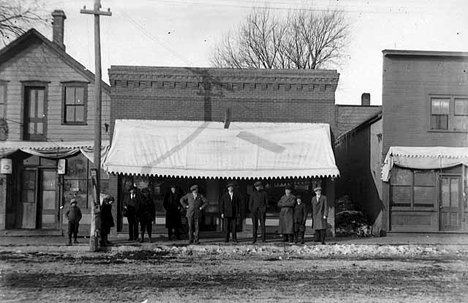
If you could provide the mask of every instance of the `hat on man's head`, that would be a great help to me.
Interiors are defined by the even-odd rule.
[[[297,195],[296,198],[296,200],[300,200],[298,199],[302,200],[302,199],[301,195]]]
[[[175,184],[171,184],[169,188],[175,188],[176,189],[177,188]]]
[[[133,185],[128,189],[129,193],[131,190],[135,190],[139,189],[135,186]]]
[[[73,203],[77,204],[77,200],[74,198],[72,198],[70,202],[70,204],[74,204]]]
[[[190,191],[194,191],[194,190],[198,189],[198,185],[193,185],[190,187]]]
[[[229,182],[226,186],[227,188],[233,186],[231,187],[235,187],[235,184],[233,182]]]
[[[289,184],[288,183],[285,187],[285,189],[287,189],[291,190],[292,188],[293,187]]]
[[[261,181],[257,181],[254,183],[254,187],[257,187],[262,185],[262,182]]]
[[[314,192],[317,191],[322,191],[322,189],[319,185],[319,187],[314,188]]]

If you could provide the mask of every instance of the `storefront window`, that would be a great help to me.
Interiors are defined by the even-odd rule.
[[[94,166],[83,154],[79,153],[78,155],[71,157],[67,159],[67,173],[64,177],[64,197],[65,203],[69,203],[72,198],[76,199],[80,208],[84,209],[88,209],[94,200],[90,169]],[[109,195],[109,176],[101,169],[100,180],[100,191],[102,195]]]
[[[413,208],[424,207],[433,208],[436,200],[436,174],[433,170],[421,171],[416,171],[408,169],[399,168],[395,168],[392,170],[391,183],[391,197],[392,206]]]

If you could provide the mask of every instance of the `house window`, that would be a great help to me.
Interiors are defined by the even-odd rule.
[[[449,131],[468,132],[468,97],[462,96],[453,96],[447,95],[445,96],[431,96],[430,103],[430,111],[431,115],[430,120],[430,129],[434,131]]]
[[[450,110],[450,99],[437,99],[433,98],[431,101],[431,129],[442,130],[448,130],[448,125]]]
[[[395,167],[392,171],[391,182],[391,201],[393,207],[401,207],[410,209],[427,208],[434,208],[436,197],[436,175],[434,171],[430,170],[418,171],[400,168]]]
[[[75,82],[69,83],[63,83],[63,120],[64,124],[86,124],[87,102],[87,83]]]
[[[454,101],[454,115],[457,116],[468,116],[468,99],[463,98],[456,98]]]
[[[6,91],[7,87],[6,82],[2,81],[0,81],[0,118],[4,118],[6,115],[6,96]]]

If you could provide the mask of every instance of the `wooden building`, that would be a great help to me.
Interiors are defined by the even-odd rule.
[[[65,12],[56,9],[53,13],[53,39],[49,40],[35,29],[30,30],[0,50],[0,155],[2,159],[2,170],[0,178],[0,230],[7,234],[28,233],[61,234],[67,223],[64,214],[72,197],[76,198],[84,215],[80,233],[85,233],[90,220],[90,212],[92,200],[89,180],[94,141],[94,74],[65,52],[64,35]],[[103,83],[102,137],[104,150],[108,148],[110,118],[110,87]],[[106,193],[108,182],[105,173],[102,188]]]
[[[383,129],[383,208],[386,213],[383,217],[383,225],[389,232],[427,232],[468,231],[468,204],[467,200],[468,180],[468,53],[462,52],[418,51],[404,50],[383,50],[383,111],[382,115]]]

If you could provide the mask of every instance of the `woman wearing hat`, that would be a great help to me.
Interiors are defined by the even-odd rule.
[[[278,207],[280,207],[279,222],[279,233],[283,235],[283,241],[293,243],[294,239],[294,209],[296,202],[296,197],[291,193],[292,189],[291,185],[286,185],[285,190],[285,195],[282,196],[278,203]]]
[[[190,187],[190,193],[188,193],[180,199],[180,203],[185,207],[187,211],[186,215],[188,223],[189,231],[189,243],[199,244],[199,220],[201,217],[201,213],[208,203],[207,199],[203,195],[198,192],[198,185],[194,185]]]
[[[111,228],[114,227],[114,221],[112,213],[112,205],[115,200],[112,196],[109,196],[104,198],[101,206],[101,210],[99,214],[101,221],[101,229],[100,233],[101,238],[100,243],[101,246],[106,246],[110,244],[111,244],[108,240],[108,236],[110,233]]]
[[[237,237],[236,230],[237,220],[240,216],[240,212],[241,200],[238,193],[235,193],[234,190],[235,184],[231,182],[227,184],[228,191],[223,194],[220,200],[219,207],[222,219],[224,219],[224,225],[226,233],[225,236],[225,242],[229,242],[230,231],[232,234],[233,243],[237,243]]]
[[[320,242],[325,245],[325,240],[327,223],[328,209],[327,200],[325,196],[321,194],[322,188],[317,186],[314,190],[316,195],[312,199],[311,203],[312,205],[312,227],[315,231],[315,242]]]

